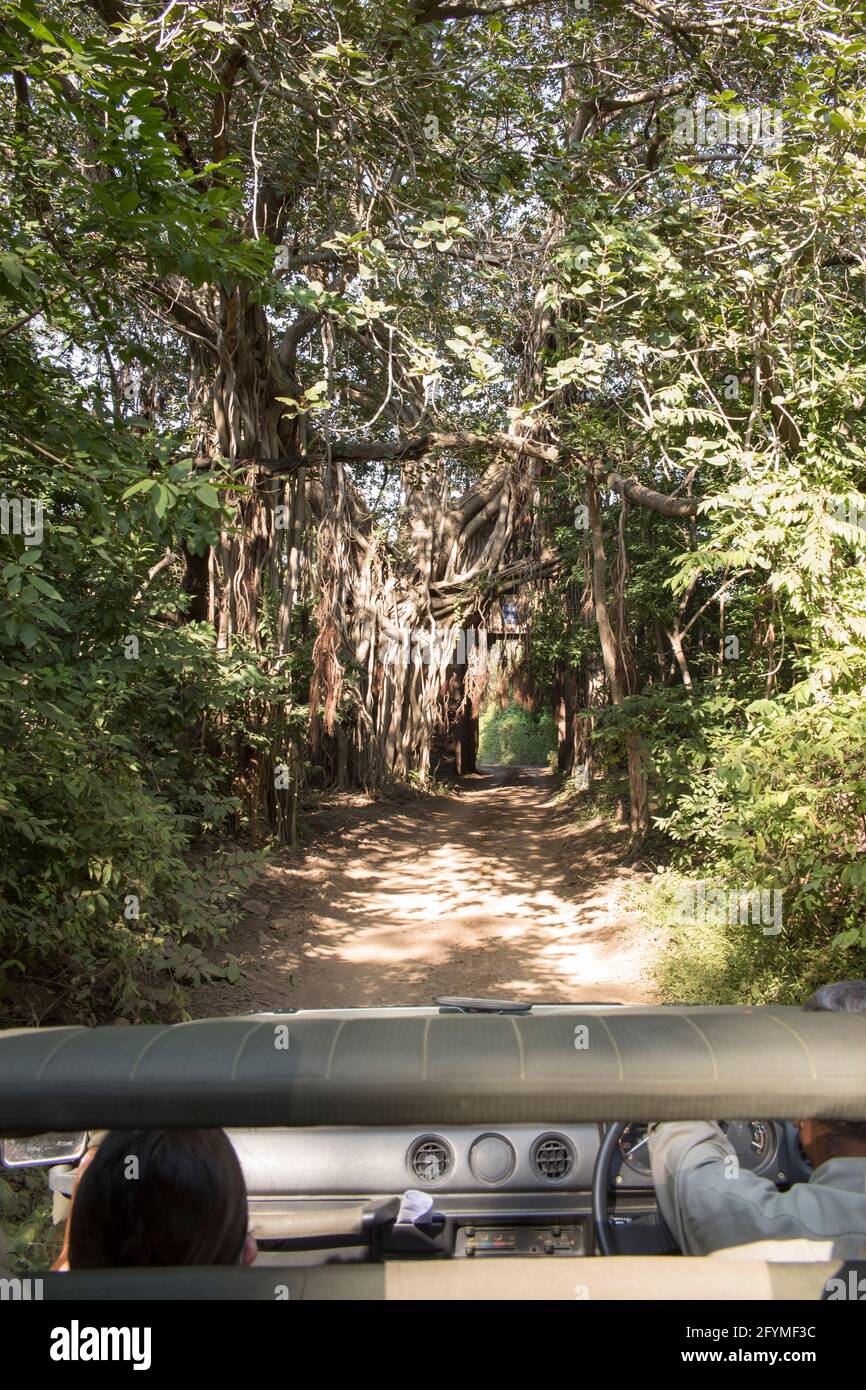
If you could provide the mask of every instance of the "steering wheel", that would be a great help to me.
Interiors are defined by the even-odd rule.
[[[619,1122],[607,1128],[597,1154],[593,1172],[591,1198],[592,1214],[595,1237],[602,1255],[608,1256],[626,1253],[616,1248],[610,1210],[609,1194],[612,1187],[612,1165],[619,1151],[619,1142],[627,1125]],[[623,1233],[632,1229],[641,1233],[641,1249],[632,1253],[653,1254],[666,1254],[679,1253],[679,1247],[660,1209],[650,1215],[642,1216],[622,1227]]]

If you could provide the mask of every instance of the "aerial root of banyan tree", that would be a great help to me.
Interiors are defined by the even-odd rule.
[[[486,678],[475,657],[460,664],[454,660],[462,629],[484,634],[495,600],[520,589],[538,594],[555,578],[561,562],[544,534],[539,507],[539,476],[549,465],[553,446],[509,437],[429,436],[390,448],[386,456],[400,458],[405,502],[397,540],[383,538],[345,470],[346,460],[374,457],[374,445],[334,448],[318,439],[308,447],[301,424],[290,442],[297,458],[284,474],[252,461],[239,470],[235,527],[223,533],[209,569],[208,609],[223,649],[238,637],[252,644],[269,664],[290,656],[292,615],[298,603],[313,604],[315,633],[309,737],[313,754],[330,762],[334,781],[376,788],[389,779],[430,776],[437,737],[469,708],[475,716]],[[600,636],[605,680],[612,704],[621,704],[629,686],[620,632],[612,625],[598,496],[600,486],[666,516],[693,514],[696,502],[655,493],[630,479],[585,468],[591,545],[587,558],[591,613]],[[457,502],[451,499],[440,453],[468,443],[470,448],[497,447],[490,466]],[[638,841],[649,823],[646,756],[638,738],[626,740],[632,833]],[[599,677],[594,671],[576,673],[582,691],[574,693],[575,673],[562,673],[574,708],[591,704],[589,683]],[[277,615],[263,642],[261,619],[266,596]],[[585,729],[573,743],[586,745]],[[282,436],[273,447],[289,448]]]
[[[460,673],[455,701],[455,655],[466,626],[483,633],[493,600],[523,583],[543,583],[556,570],[556,556],[541,550],[536,529],[537,480],[512,459],[498,459],[458,503],[449,501],[446,480],[436,458],[426,458],[413,468],[404,513],[408,520],[395,546],[377,534],[340,461],[320,455],[287,478],[275,478],[252,463],[243,471],[236,499],[237,526],[223,533],[210,574],[210,607],[222,649],[238,637],[261,649],[261,614],[267,590],[279,614],[276,636],[271,630],[265,660],[282,660],[289,652],[292,608],[301,600],[314,600],[313,673],[310,692],[310,742],[315,753],[327,739],[336,745],[335,779],[376,787],[389,778],[429,777],[435,740],[448,720],[460,715],[466,698],[478,709],[477,654]]]

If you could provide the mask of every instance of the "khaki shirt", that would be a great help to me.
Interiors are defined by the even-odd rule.
[[[703,1121],[661,1123],[649,1139],[650,1158],[659,1207],[684,1254],[705,1255],[721,1249],[764,1240],[782,1241],[800,1239],[832,1242],[832,1257],[847,1259],[860,1257],[866,1246],[866,1159],[843,1157],[830,1159],[814,1170],[808,1182],[796,1182],[787,1192],[780,1192],[772,1181],[736,1164],[736,1152],[718,1124]]]

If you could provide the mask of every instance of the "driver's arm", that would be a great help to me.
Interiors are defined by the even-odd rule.
[[[787,1239],[818,1234],[806,1227],[791,1204],[770,1180],[741,1167],[734,1148],[717,1123],[698,1121],[661,1123],[656,1127],[649,1140],[650,1161],[659,1206],[683,1253],[697,1255],[768,1238]]]

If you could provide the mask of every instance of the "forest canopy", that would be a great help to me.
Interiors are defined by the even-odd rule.
[[[616,787],[625,802],[632,852],[665,864],[660,901],[682,873],[785,896],[784,938],[716,935],[710,975],[688,965],[707,943],[684,942],[675,991],[721,998],[791,999],[838,958],[850,973],[866,964],[866,315],[866,30],[863,7],[834,0],[464,0],[10,3],[0,0],[2,191],[0,195],[0,606],[0,1015],[147,1018],[182,1008],[184,986],[238,969],[217,944],[266,842],[293,842],[304,787],[430,785],[473,733],[489,673],[479,656],[517,613],[508,677],[527,709],[558,722],[560,772]]]

